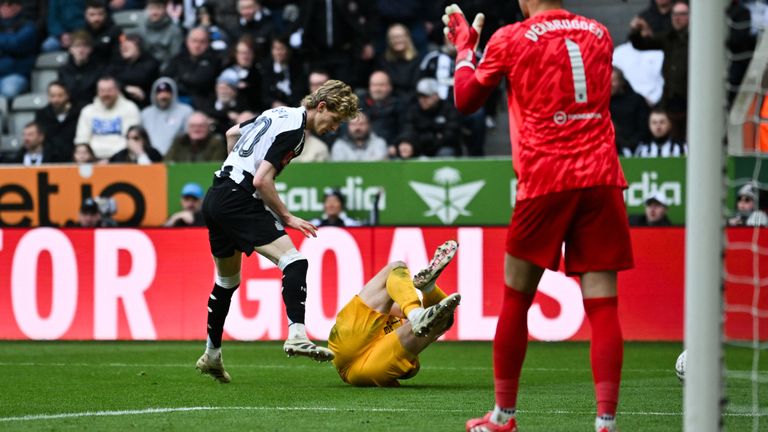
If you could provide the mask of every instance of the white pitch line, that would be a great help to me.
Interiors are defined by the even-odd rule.
[[[76,363],[68,363],[58,362],[54,363],[40,362],[0,362],[0,366],[55,367],[114,367],[118,368],[127,367],[152,367],[189,368],[191,363]],[[235,368],[247,369],[251,368],[260,369],[304,369],[317,368],[317,365],[296,365],[286,364],[282,365],[256,364],[238,364]],[[421,370],[474,371],[492,371],[492,366],[478,366],[462,367],[440,366],[423,366]],[[546,368],[524,367],[523,371],[544,372],[574,372],[591,373],[591,369],[585,368]],[[652,373],[672,373],[672,368],[668,369],[623,369],[624,372],[641,373],[645,372]]]
[[[253,411],[301,411],[324,412],[367,412],[388,413],[423,412],[421,408],[366,408],[358,409],[330,407],[296,407],[274,406],[225,407],[198,406],[198,407],[152,408],[137,410],[93,411],[74,413],[42,414],[8,417],[0,417],[0,422],[54,420],[72,418],[116,416],[146,415],[181,412],[228,410]],[[587,415],[594,413],[591,411],[548,410],[517,410],[521,413],[541,415]],[[657,412],[619,411],[618,416],[649,416],[682,417],[682,412]],[[724,413],[723,416],[736,417],[768,416],[768,412],[754,414],[746,413]],[[448,409],[441,412],[467,413],[467,409]]]

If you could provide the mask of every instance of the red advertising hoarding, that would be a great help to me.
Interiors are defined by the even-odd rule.
[[[205,229],[14,229],[0,229],[0,339],[125,340],[184,340],[205,338],[206,302],[215,276]],[[386,263],[397,259],[407,262],[414,272],[426,265],[436,247],[450,237],[460,242],[459,253],[438,281],[443,291],[463,294],[454,326],[445,337],[449,340],[490,340],[493,336],[503,288],[502,268],[505,228],[408,228],[321,228],[317,238],[304,239],[292,231],[293,242],[310,263],[308,275],[307,324],[311,337],[325,340],[338,310]],[[620,314],[625,337],[630,340],[681,340],[683,333],[684,251],[684,230],[679,228],[632,230],[636,268],[620,274]],[[225,338],[240,340],[285,339],[286,325],[282,302],[280,271],[266,259],[253,255],[244,261],[241,286],[234,298],[225,328]],[[543,340],[586,340],[590,335],[583,309],[577,280],[556,272],[546,272],[528,318],[531,338]],[[732,279],[745,287],[727,299],[735,304],[752,300],[742,279],[752,275],[754,263],[735,253],[738,264],[726,266]],[[737,311],[734,320],[727,321],[728,336],[751,339],[752,320]],[[751,241],[750,232],[738,230],[729,234],[732,238]]]

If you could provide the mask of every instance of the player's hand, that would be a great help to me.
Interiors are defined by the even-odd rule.
[[[468,49],[476,50],[479,42],[479,34],[481,33],[485,18],[483,13],[476,14],[471,27],[468,23],[464,15],[459,6],[454,3],[446,7],[442,20],[445,25],[444,32],[448,39],[456,48],[458,52]]]
[[[317,227],[305,220],[295,216],[291,215],[284,221],[285,225],[298,230],[302,232],[306,238],[311,237],[317,237],[316,230],[317,232]]]

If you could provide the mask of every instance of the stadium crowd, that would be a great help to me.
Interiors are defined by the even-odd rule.
[[[497,90],[477,113],[463,116],[453,105],[454,48],[444,40],[439,17],[448,1],[384,0],[368,2],[353,0],[0,0],[0,95],[8,102],[2,144],[17,139],[15,148],[0,144],[0,163],[35,165],[46,163],[134,163],[220,161],[226,157],[225,130],[272,107],[298,105],[302,97],[333,77],[349,83],[359,96],[363,115],[339,131],[319,137],[307,135],[305,149],[296,162],[360,161],[485,155],[486,129],[495,127],[501,91]],[[680,0],[653,0],[628,23],[627,41],[615,45],[610,108],[616,132],[616,149],[622,157],[676,157],[688,154],[685,131],[687,95],[688,3]],[[733,100],[754,51],[757,30],[749,25],[751,1],[734,0],[728,8],[730,19],[742,25],[731,26],[727,45],[734,56],[728,71],[729,103]],[[516,1],[467,0],[458,2],[470,16],[481,10],[488,15],[479,50],[497,28],[523,18]],[[31,122],[11,122],[18,108],[15,101],[37,94],[47,103],[36,108]],[[41,56],[62,54],[55,78],[40,81],[34,75]]]
[[[149,163],[161,161],[221,161],[225,150],[222,135],[229,126],[277,105],[297,105],[303,96],[329,78],[341,79],[357,90],[365,117],[337,134],[310,138],[312,150],[298,161],[353,161],[484,155],[486,128],[495,126],[499,92],[476,114],[464,116],[453,107],[453,51],[443,38],[439,16],[447,1],[390,0],[386,1],[294,0],[1,0],[0,5],[0,95],[11,103],[21,94],[47,92],[47,106],[38,109],[32,122],[8,131],[22,140],[19,151],[0,154],[0,163],[96,161]],[[640,157],[679,156],[687,153],[684,131],[687,81],[688,7],[685,1],[654,0],[629,23],[628,42],[616,45],[611,104],[620,155]],[[517,2],[459,1],[467,12],[490,11],[480,49],[498,27],[522,19]],[[67,53],[54,81],[42,82],[30,79],[40,53]],[[751,52],[755,44],[755,33],[741,25],[728,40],[733,52]],[[743,56],[730,67],[731,100],[750,60]],[[735,0],[728,11],[735,20],[749,20],[749,9]],[[141,146],[130,140],[128,129],[139,124],[147,132]],[[41,135],[42,146],[29,139],[21,130],[34,129]],[[112,20],[114,15],[136,10],[134,21]]]

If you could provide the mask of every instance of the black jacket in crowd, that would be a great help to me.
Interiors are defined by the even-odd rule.
[[[47,142],[50,143],[50,149],[54,157],[63,162],[71,162],[73,157],[74,143],[73,145],[78,120],[82,106],[73,102],[71,108],[61,122],[49,104],[35,112],[35,120],[40,126],[46,137]]]
[[[119,56],[119,40],[123,30],[114,23],[111,17],[107,17],[102,27],[98,29],[94,29],[86,24],[85,30],[91,35],[94,43],[92,55],[93,59],[98,63],[102,65],[107,65],[114,57]]]
[[[666,14],[662,14],[658,9],[655,2],[657,0],[650,0],[650,5],[638,14],[638,16],[646,21],[649,25],[654,34],[656,34],[672,30],[671,11]]]
[[[76,66],[71,56],[65,64],[59,69],[58,78],[61,83],[69,90],[70,98],[74,104],[85,105],[90,104],[93,100],[96,94],[96,87],[98,79],[103,75],[105,69],[103,65],[96,62],[92,56],[87,63],[79,66]]]
[[[151,102],[150,93],[153,82],[158,78],[160,64],[154,57],[143,52],[137,60],[131,63],[119,56],[114,59],[107,70],[108,74],[117,78],[126,97],[134,102],[141,108],[148,106]],[[128,86],[136,86],[141,88],[145,94],[144,100],[139,100],[124,90]]]
[[[376,101],[371,98],[366,91],[360,95],[361,106],[361,110],[367,114],[371,125],[372,130],[386,141],[388,145],[395,145],[403,124],[404,112],[404,107],[399,98],[392,96],[382,101]]]
[[[420,155],[433,156],[443,147],[452,148],[457,156],[461,154],[461,142],[460,119],[458,111],[449,103],[444,101],[439,101],[435,107],[427,111],[422,110],[417,103],[409,110],[406,119],[405,133],[414,138],[415,152]]]
[[[192,104],[195,109],[201,109],[209,104],[214,97],[213,91],[220,68],[219,60],[216,54],[209,50],[197,57],[192,57],[185,49],[171,61],[168,66],[160,75],[167,76],[175,80],[178,86],[180,96],[189,96],[192,100]]]
[[[637,93],[627,84],[621,93],[611,96],[610,103],[610,111],[616,134],[616,143],[619,156],[631,156],[634,152],[637,145],[641,140],[649,136],[648,123],[650,112],[649,106],[644,98]]]

